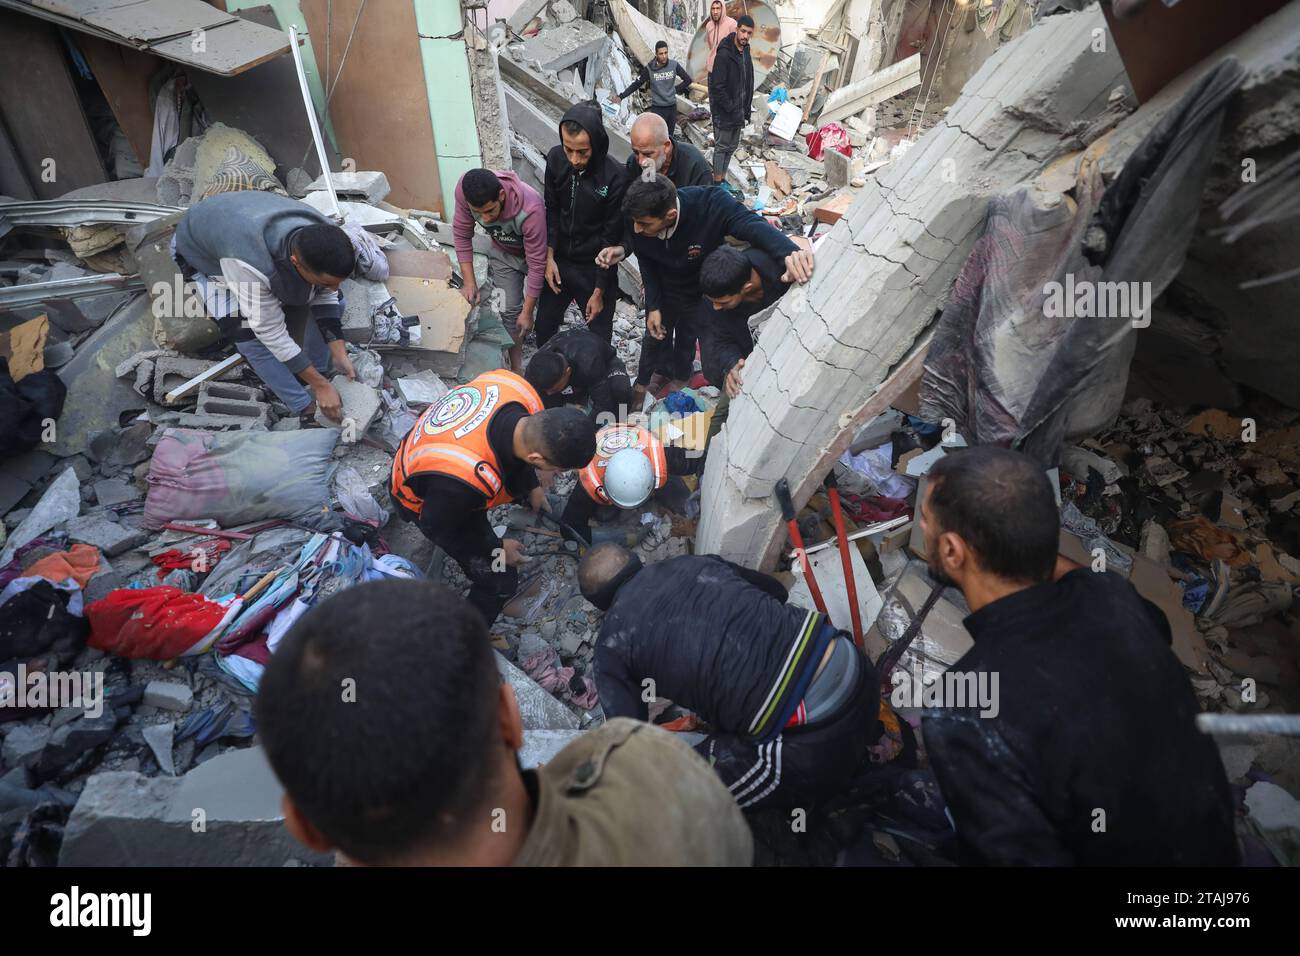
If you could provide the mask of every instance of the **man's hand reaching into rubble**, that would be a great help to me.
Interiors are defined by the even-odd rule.
[[[555,294],[559,294],[561,290],[561,274],[554,258],[553,251],[548,249],[545,273],[545,279],[547,284]]]
[[[509,538],[504,538],[501,542],[507,567],[516,567],[525,563],[529,560],[522,542]]]
[[[797,282],[801,284],[808,282],[812,277],[814,266],[814,255],[812,251],[800,249],[786,257],[785,262],[786,271],[781,278],[782,283]]]
[[[540,514],[544,511],[550,512],[551,508],[543,487],[540,486],[531,490],[529,494],[529,504],[533,511]]]
[[[745,359],[741,358],[732,367],[727,373],[725,379],[725,386],[728,397],[732,399],[736,398],[740,393],[743,383],[742,370],[745,364]]]
[[[593,292],[586,304],[585,313],[585,321],[589,324],[599,317],[604,308],[604,290],[598,287]]]
[[[662,318],[662,314],[658,309],[647,313],[646,324],[647,332],[653,337],[661,340],[665,338],[666,333],[663,327]]]
[[[334,385],[327,380],[323,380],[320,384],[313,385],[312,389],[317,407],[325,417],[332,421],[342,423],[342,402],[338,392]]]
[[[329,348],[331,364],[334,368],[343,374],[351,381],[355,381],[357,377],[355,369],[346,350],[346,342],[340,338],[329,343]]]
[[[626,251],[622,245],[605,247],[597,255],[595,260],[597,265],[602,268],[611,268],[619,264],[626,256]]]

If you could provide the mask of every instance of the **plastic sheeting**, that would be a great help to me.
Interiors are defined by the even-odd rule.
[[[950,417],[970,443],[1017,446],[1048,467],[1056,464],[1063,442],[1094,433],[1113,422],[1123,401],[1134,344],[1133,329],[1150,320],[1150,306],[1181,269],[1199,212],[1205,178],[1219,138],[1224,108],[1245,74],[1238,62],[1230,57],[1208,74],[1169,111],[1136,148],[1111,186],[1104,190],[1094,154],[1085,154],[1076,179],[1073,203],[1025,188],[991,200],[983,231],[955,282],[950,302],[939,319],[925,364],[920,394],[922,418],[935,422]],[[1131,306],[1135,296],[1147,304],[1144,316]],[[1116,309],[1123,289],[1130,307]],[[1052,297],[1063,309],[1047,308]]]

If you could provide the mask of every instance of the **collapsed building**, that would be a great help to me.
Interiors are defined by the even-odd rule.
[[[58,83],[39,112],[14,92],[0,103],[0,348],[32,422],[55,419],[54,431],[0,461],[0,573],[30,586],[9,596],[0,671],[76,669],[105,674],[107,709],[0,707],[0,858],[10,863],[324,863],[291,844],[279,823],[278,788],[253,739],[251,695],[274,642],[266,613],[290,610],[326,566],[340,588],[380,574],[427,576],[463,590],[467,579],[412,526],[388,520],[391,455],[418,412],[501,360],[510,338],[488,299],[472,307],[459,295],[450,226],[455,180],[470,167],[509,168],[537,186],[563,111],[586,99],[601,105],[614,159],[626,160],[638,101],[613,104],[662,37],[698,84],[678,101],[677,138],[711,149],[701,32],[708,3],[528,0],[452,5],[402,0],[379,18],[361,2],[179,3],[157,24],[141,24],[109,4],[0,2],[4,44]],[[1299,404],[1283,322],[1295,289],[1300,4],[1262,1],[1243,14],[1206,19],[1204,4],[1087,3],[1082,0],[770,0],[726,4],[757,19],[755,112],[726,178],[769,223],[816,242],[816,276],[753,321],[756,348],[698,487],[604,529],[651,561],[695,551],[776,573],[811,606],[773,489],[787,482],[833,619],[848,617],[848,597],[822,483],[834,471],[849,509],[858,597],[873,658],[921,623],[899,669],[923,686],[968,649],[961,595],[949,588],[926,617],[924,561],[914,510],[929,463],[963,443],[1022,447],[1060,480],[1063,555],[1121,572],[1169,616],[1178,655],[1210,715],[1287,715],[1300,706],[1294,589],[1300,582]],[[304,429],[226,346],[179,275],[166,238],[191,203],[229,189],[263,189],[295,197],[365,233],[381,266],[344,283],[344,332],[360,381],[343,391],[345,429]],[[602,719],[590,669],[600,616],[578,593],[573,552],[526,513],[502,506],[492,523],[521,537],[536,565],[492,631],[500,668],[520,696],[530,766]],[[122,627],[87,639],[83,609],[122,591],[169,587],[198,614],[189,643],[154,644]],[[1220,744],[1233,781],[1300,793],[1296,747],[1248,722]],[[645,327],[636,258],[620,263],[614,345],[632,368]],[[655,430],[702,443],[716,390],[697,375],[693,421],[655,412]],[[1075,282],[1135,290],[1125,306],[1082,306]],[[223,840],[193,840],[186,808],[201,800]],[[245,491],[224,497],[185,478],[202,464]],[[89,562],[54,585],[29,582],[72,554]],[[1150,56],[1153,29],[1181,37],[1178,59]],[[929,862],[916,848],[893,846],[895,857]],[[49,613],[33,641],[25,621]]]

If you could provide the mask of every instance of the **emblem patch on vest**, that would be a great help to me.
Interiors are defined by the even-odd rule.
[[[483,396],[476,387],[466,385],[453,389],[437,403],[431,407],[426,415],[423,427],[426,434],[437,435],[461,425],[473,416],[483,402]],[[463,437],[458,433],[456,437]]]
[[[617,429],[603,435],[598,435],[598,456],[608,458],[622,449],[639,447],[640,442],[638,433],[630,429]]]

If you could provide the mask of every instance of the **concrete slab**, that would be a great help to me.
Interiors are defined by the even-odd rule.
[[[342,377],[336,377],[332,381],[339,394],[343,404],[343,422],[340,431],[340,440],[347,444],[355,443],[361,439],[379,414],[381,403],[378,392],[360,381],[351,381]],[[339,428],[339,424],[328,419],[318,410],[316,414],[316,420],[325,427]]]
[[[281,866],[293,860],[330,867],[333,855],[315,854],[298,844],[284,827],[281,806],[282,791],[260,747],[224,753],[199,765],[183,777],[147,777],[138,773],[113,772],[90,777],[67,824],[59,860],[60,866]]]
[[[538,63],[543,70],[558,71],[579,63],[598,52],[604,44],[606,37],[605,31],[588,21],[575,20],[568,23],[546,29],[525,41],[518,58],[527,64]]]
[[[567,707],[542,688],[525,673],[497,652],[495,656],[499,670],[515,691],[525,731],[548,730],[577,730],[579,725],[578,717]]]

